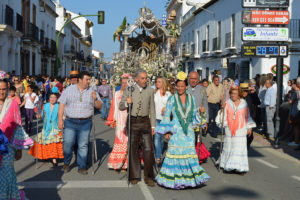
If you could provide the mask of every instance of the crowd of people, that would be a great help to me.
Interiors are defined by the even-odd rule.
[[[232,172],[242,175],[249,171],[248,158],[248,150],[253,139],[253,130],[262,133],[266,138],[271,139],[275,137],[274,122],[277,93],[276,77],[271,74],[258,75],[253,79],[241,82],[237,79],[224,78],[222,81],[220,74],[212,74],[211,82],[205,79],[200,80],[198,72],[185,73],[180,71],[175,78],[168,79],[161,77],[157,77],[154,83],[149,82],[147,71],[140,69],[133,74],[122,74],[120,87],[111,88],[107,79],[97,80],[85,72],[72,71],[69,77],[64,79],[41,76],[33,77],[25,76],[23,80],[18,76],[0,71],[0,180],[0,199],[26,199],[24,191],[18,191],[16,175],[13,165],[14,161],[22,158],[22,149],[29,149],[29,154],[37,159],[48,160],[52,163],[52,169],[57,170],[58,162],[63,160],[63,170],[66,174],[71,170],[70,165],[74,153],[78,167],[78,173],[86,176],[88,167],[87,163],[89,139],[93,121],[94,114],[100,112],[107,125],[115,129],[115,137],[114,146],[108,161],[108,168],[113,170],[128,171],[130,184],[137,184],[141,179],[141,165],[143,165],[145,183],[149,186],[154,186],[155,182],[160,186],[172,189],[181,189],[191,187],[198,187],[206,183],[210,177],[200,165],[210,155],[203,142],[202,138],[208,134],[215,138],[224,131],[224,144],[219,159],[215,162],[226,172]],[[289,134],[280,135],[281,139],[288,138],[291,146],[300,147],[300,78],[289,82],[283,93],[284,102],[281,107],[281,114],[288,116],[281,119],[281,128],[288,126],[290,130]],[[33,142],[29,135],[33,135],[34,118],[38,119],[36,127],[37,133]],[[159,172],[154,178],[153,166],[159,166]],[[42,132],[38,131],[38,120],[42,120]],[[22,116],[26,126],[22,127]]]

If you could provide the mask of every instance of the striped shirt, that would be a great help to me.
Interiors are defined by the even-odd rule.
[[[92,93],[94,90],[90,87],[82,91],[78,88],[77,84],[68,87],[62,94],[58,101],[60,103],[64,104],[65,108],[64,112],[66,117],[71,118],[87,118],[91,117],[94,113],[94,100],[92,97]],[[96,93],[98,101],[102,101],[101,100],[97,92]]]

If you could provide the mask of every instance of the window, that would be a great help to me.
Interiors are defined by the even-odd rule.
[[[200,53],[200,31],[197,31],[197,38],[196,43],[197,41],[196,46],[197,44],[197,49],[196,52],[197,50],[197,55],[201,54]]]
[[[33,3],[33,7],[32,18],[32,22],[35,26],[36,24],[36,7]]]
[[[210,68],[206,67],[206,79],[209,80],[209,69]]]
[[[206,51],[209,51],[209,25],[207,25],[206,30]]]
[[[235,45],[235,14],[232,14],[231,21],[231,47],[234,47]]]

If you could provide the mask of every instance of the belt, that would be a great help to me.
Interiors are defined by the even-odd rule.
[[[149,116],[130,116],[131,118],[136,119],[147,119],[148,118],[149,120]]]
[[[74,120],[78,120],[82,121],[85,120],[92,119],[92,116],[91,116],[87,118],[71,118],[67,117],[67,119]]]

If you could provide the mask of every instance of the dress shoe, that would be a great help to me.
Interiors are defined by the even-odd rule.
[[[150,178],[145,178],[144,180],[146,184],[150,187],[154,187],[155,186],[155,182]]]
[[[82,175],[87,175],[88,173],[89,172],[85,169],[80,169],[79,168],[78,173]]]
[[[66,173],[70,172],[70,166],[66,164],[65,165],[64,163],[63,168],[64,173]]]
[[[132,185],[136,185],[138,183],[138,179],[132,179],[134,180],[130,180],[130,182]]]

